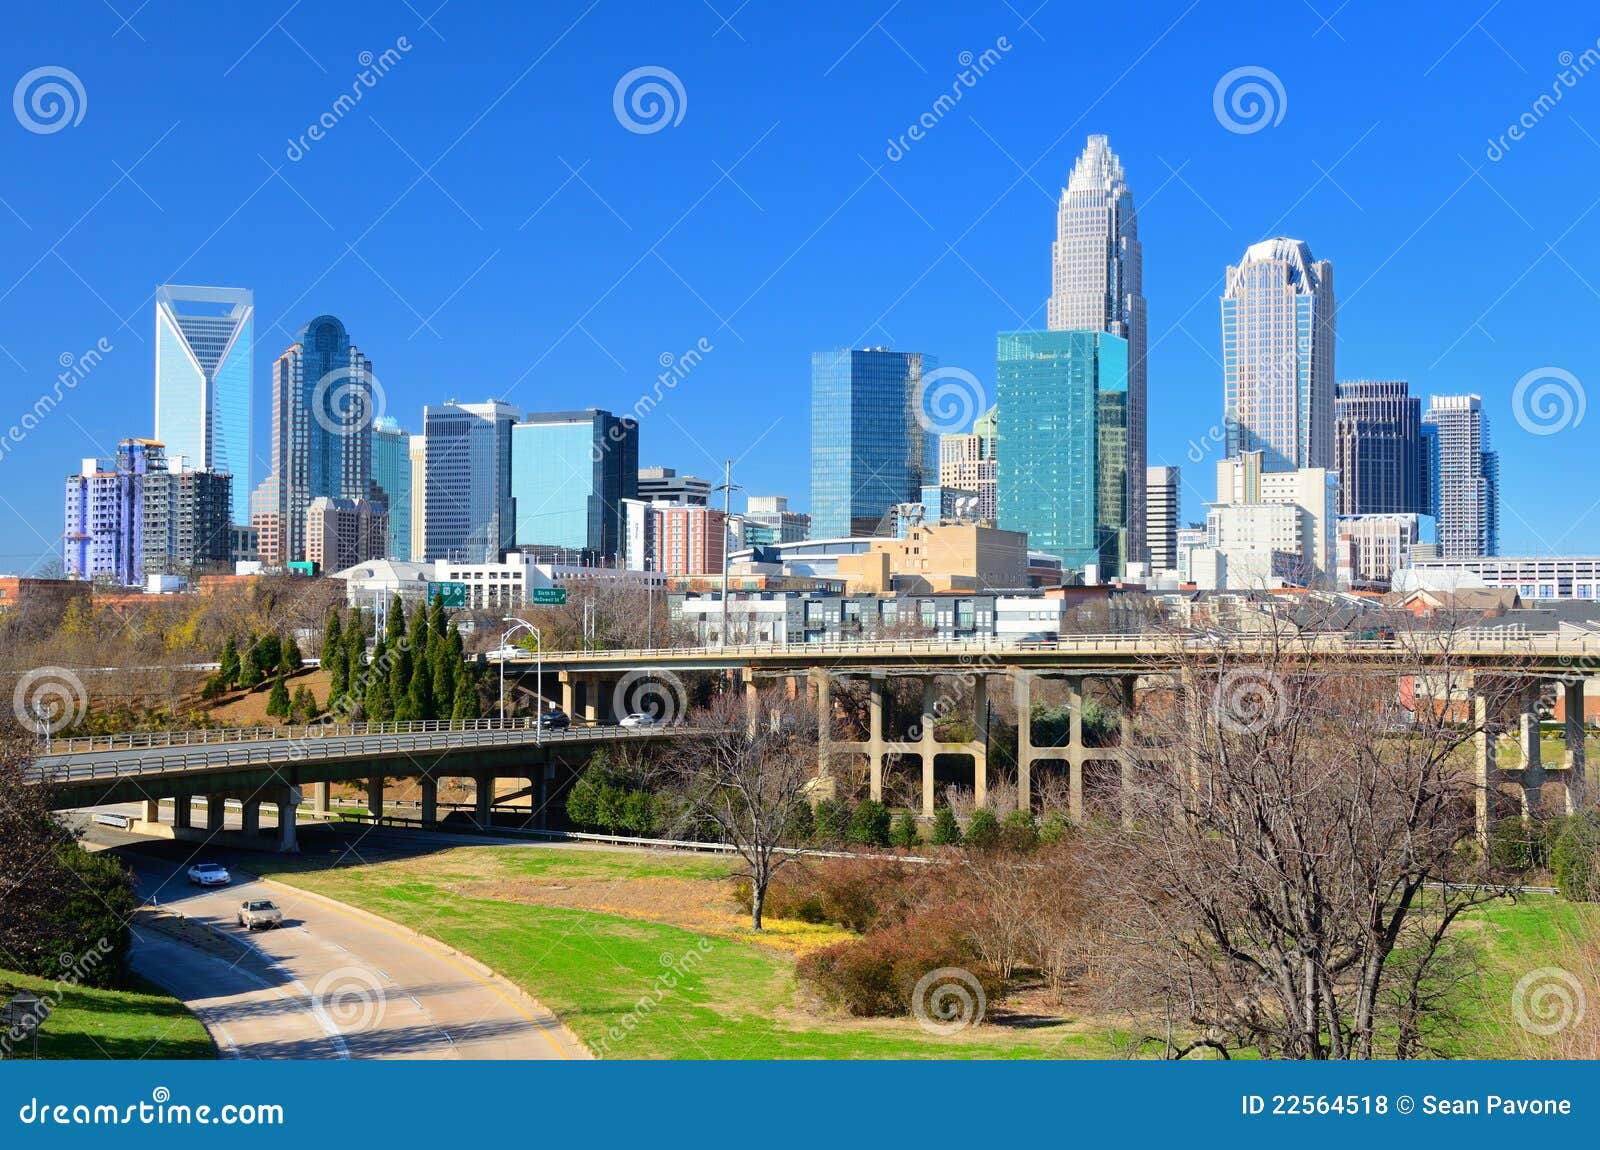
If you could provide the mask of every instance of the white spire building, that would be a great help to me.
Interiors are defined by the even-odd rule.
[[[1056,239],[1052,246],[1052,290],[1047,309],[1047,326],[1052,331],[1086,330],[1112,333],[1128,341],[1126,484],[1128,559],[1133,563],[1146,561],[1146,368],[1147,334],[1146,302],[1142,292],[1142,256],[1133,197],[1118,159],[1104,135],[1090,135],[1059,200]]]

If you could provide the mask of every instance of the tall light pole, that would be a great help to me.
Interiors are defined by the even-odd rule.
[[[536,643],[536,697],[538,701],[535,718],[536,745],[542,742],[542,722],[543,706],[542,683],[542,632],[538,627],[525,620],[514,617],[504,617],[502,621],[514,624],[503,634],[499,657],[499,704],[500,718],[503,726],[506,717],[505,678],[506,649],[512,636],[522,629],[526,629],[534,635]]]
[[[722,529],[721,610],[721,624],[719,638],[719,647],[726,646],[729,622],[729,532],[731,524],[730,506],[731,502],[731,492],[736,488],[731,479],[732,461],[725,461],[725,483],[714,489],[724,492],[724,521]]]

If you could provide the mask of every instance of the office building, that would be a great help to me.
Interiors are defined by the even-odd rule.
[[[335,572],[376,559],[384,559],[390,544],[387,505],[381,500],[351,500],[320,496],[312,501],[307,510],[306,539],[306,560],[322,572]]]
[[[387,502],[387,523],[388,537],[382,558],[407,560],[411,554],[413,466],[410,454],[413,437],[402,429],[395,419],[380,416],[372,426],[372,463],[373,481]]]
[[[597,409],[528,414],[511,428],[511,487],[516,545],[541,545],[592,551],[612,563],[618,562],[623,551],[624,515],[623,500],[638,497],[638,422]]]
[[[1147,553],[1151,572],[1158,572],[1178,569],[1178,540],[1181,487],[1181,470],[1174,465],[1146,468],[1146,513]]]
[[[1328,261],[1315,261],[1305,242],[1281,237],[1250,245],[1239,265],[1227,268],[1222,314],[1227,456],[1260,451],[1267,471],[1334,467],[1333,430],[1335,321],[1332,267]]]
[[[654,531],[655,518],[653,505],[640,498],[624,498],[621,502],[622,516],[622,569],[633,571],[658,571]]]
[[[677,504],[696,506],[708,506],[713,486],[711,480],[689,475],[680,475],[674,468],[660,467],[646,467],[637,469],[637,497],[651,503]]]
[[[166,284],[156,289],[155,440],[164,444],[169,458],[180,462],[182,470],[230,475],[230,505],[236,523],[248,522],[250,502],[254,317],[253,293],[245,289]]]
[[[657,563],[655,569],[666,575],[721,575],[727,538],[726,517],[720,509],[660,504],[653,507],[653,531]]]
[[[1365,515],[1340,515],[1337,522],[1338,584],[1343,589],[1389,591],[1395,571],[1411,565],[1416,548],[1426,534],[1432,534],[1432,517],[1411,513],[1382,513]]]
[[[747,503],[743,545],[748,546],[768,545],[801,541],[809,537],[811,517],[804,513],[789,510],[787,496],[749,496]]]
[[[1254,451],[1217,462],[1217,502],[1210,506],[1207,519],[1207,545],[1226,558],[1227,586],[1237,591],[1283,586],[1331,586],[1337,575],[1336,529],[1337,475],[1324,468],[1303,468],[1290,471],[1268,469],[1264,452]]]
[[[1600,600],[1600,556],[1492,556],[1456,559],[1414,556],[1405,573],[1411,585],[1446,590],[1469,587],[1483,587],[1514,590],[1523,600]]]
[[[976,419],[970,433],[944,434],[939,439],[939,482],[942,486],[976,493],[979,498],[979,516],[992,524],[998,516],[996,451],[998,407],[992,407]]]
[[[372,433],[378,407],[371,362],[353,345],[342,322],[329,314],[312,319],[273,364],[271,395],[272,423],[271,472],[251,498],[251,523],[257,527],[262,563],[271,568],[306,559],[305,516],[312,501],[320,497],[352,500],[385,498],[375,487],[372,476]]]
[[[418,434],[409,436],[408,458],[410,469],[410,489],[412,496],[410,511],[410,532],[408,557],[411,561],[420,562],[426,550],[426,507],[424,495],[426,488],[426,436]]]
[[[516,407],[493,400],[479,404],[448,403],[424,408],[426,471],[424,500],[426,523],[424,558],[429,561],[441,559],[477,563],[495,562],[515,544],[514,509],[511,492],[511,429],[521,416]]]
[[[1494,556],[1498,550],[1498,454],[1491,450],[1488,419],[1478,394],[1431,397],[1423,422],[1429,477],[1428,488],[1436,521],[1440,558],[1450,560]]]
[[[920,418],[920,395],[923,375],[934,368],[932,358],[919,353],[876,349],[819,351],[812,354],[811,405],[811,499],[812,535],[818,539],[875,534],[885,526],[885,517],[896,504],[915,500],[922,485],[937,475],[937,437],[927,431]]]
[[[1129,343],[1126,339],[1100,331],[1002,332],[997,339],[998,445],[998,526],[1026,533],[1031,547],[1059,557],[1067,568],[1094,569],[1101,578],[1124,573],[1130,558],[1127,403]]]
[[[1429,508],[1427,456],[1423,444],[1420,398],[1411,396],[1406,381],[1350,381],[1337,384],[1335,396],[1335,466],[1340,478],[1339,512],[1342,516],[1382,514],[1427,514]]]
[[[847,593],[923,593],[1023,588],[1026,584],[1028,536],[1022,532],[1003,530],[974,523],[931,523],[912,526],[903,538],[872,538],[869,551],[837,558],[837,574],[845,580]]]
[[[1058,203],[1057,234],[1052,249],[1052,290],[1047,307],[1047,327],[1053,331],[1100,331],[1127,341],[1127,376],[1123,412],[1126,464],[1119,473],[1126,490],[1106,497],[1124,507],[1123,562],[1145,561],[1147,337],[1146,301],[1142,293],[1142,252],[1133,197],[1119,160],[1104,135],[1091,135],[1074,167]]]

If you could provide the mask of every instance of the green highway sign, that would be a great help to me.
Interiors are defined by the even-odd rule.
[[[446,608],[466,608],[468,587],[464,582],[438,582],[430,581],[428,585],[428,603],[432,604],[436,598],[440,599],[442,606]]]
[[[531,592],[531,603],[541,605],[564,605],[567,600],[567,591],[562,588],[533,588]]]

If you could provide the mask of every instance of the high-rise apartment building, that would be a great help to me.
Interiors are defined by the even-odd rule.
[[[1210,506],[1207,519],[1208,545],[1226,557],[1227,586],[1235,590],[1262,589],[1285,584],[1332,587],[1337,573],[1337,477],[1326,468],[1268,469],[1264,452],[1252,451],[1217,462],[1217,501]]]
[[[1147,340],[1146,300],[1142,293],[1142,252],[1133,197],[1119,160],[1104,135],[1091,135],[1073,168],[1058,204],[1057,233],[1052,249],[1052,289],[1047,308],[1047,324],[1051,331],[1089,330],[1109,333],[1128,341],[1128,362],[1125,407],[1126,466],[1121,474],[1127,490],[1115,500],[1126,507],[1126,561],[1145,559]]]
[[[413,500],[413,468],[410,453],[412,437],[393,418],[381,417],[374,422],[372,432],[372,464],[373,480],[387,500],[387,539],[384,550],[378,557],[409,561],[411,553],[411,520]]]
[[[1426,514],[1429,506],[1427,458],[1423,443],[1420,399],[1410,395],[1406,381],[1350,381],[1338,383],[1335,396],[1335,466],[1340,478],[1339,510],[1341,515]]]
[[[659,504],[653,508],[653,531],[657,562],[655,569],[665,574],[678,576],[721,574],[727,535],[726,518],[722,510],[706,507]]]
[[[997,338],[998,445],[998,525],[1006,530],[1027,532],[1030,548],[1057,556],[1069,568],[1097,567],[1101,577],[1123,574],[1132,554],[1127,413],[1128,399],[1129,343],[1121,337],[1093,330],[1002,333]]]
[[[351,500],[322,496],[313,500],[307,510],[306,539],[306,560],[317,565],[320,571],[331,574],[370,560],[384,557],[390,543],[387,506],[381,501],[365,499]]]
[[[680,475],[674,468],[660,467],[644,467],[637,470],[637,497],[650,503],[659,503],[708,506],[712,491],[711,480],[689,475]]]
[[[817,351],[812,354],[811,505],[813,536],[820,539],[873,534],[884,524],[887,513],[897,504],[916,500],[921,487],[938,473],[938,437],[927,431],[920,417],[922,379],[933,367],[932,358],[919,353],[877,349]]]
[[[181,461],[185,470],[229,475],[232,488],[230,503],[236,523],[248,521],[250,498],[254,316],[252,291],[244,289],[166,284],[156,289],[155,440],[166,444],[168,457]]]
[[[1489,422],[1479,395],[1470,395],[1432,396],[1423,423],[1429,470],[1428,488],[1436,521],[1440,559],[1469,559],[1498,554],[1498,454],[1490,449]]]
[[[971,432],[941,435],[939,442],[939,486],[977,493],[979,502],[978,517],[992,524],[998,516],[996,450],[998,407],[992,407],[976,419]]]
[[[1147,501],[1146,531],[1148,560],[1151,572],[1177,570],[1181,471],[1177,466],[1147,467],[1145,488]]]
[[[329,314],[312,319],[273,364],[271,397],[272,419],[271,474],[257,489],[251,501],[251,522],[257,529],[262,562],[271,568],[306,559],[306,511],[316,497],[387,500],[387,495],[376,488],[372,476],[372,429],[378,411],[371,363],[351,341],[342,322]]]
[[[409,459],[411,488],[409,559],[416,562],[422,561],[426,548],[426,507],[424,494],[426,489],[426,436],[418,434],[409,436]]]
[[[515,545],[514,512],[511,483],[512,461],[512,426],[521,418],[518,408],[493,400],[478,404],[449,403],[424,407],[424,425],[426,462],[425,503],[426,529],[424,562],[444,559],[468,563],[496,562]]]
[[[1225,292],[1221,300],[1227,456],[1260,450],[1266,471],[1335,467],[1333,440],[1335,317],[1332,267],[1328,261],[1315,261],[1305,242],[1281,237],[1250,245],[1239,265],[1227,268]]]
[[[788,510],[787,496],[749,496],[745,516],[743,546],[771,545],[805,540],[808,536],[811,520],[808,514]]]
[[[542,546],[591,551],[607,562],[617,562],[623,551],[624,517],[623,500],[638,497],[638,422],[598,409],[528,414],[511,428],[511,486],[517,547]]]

